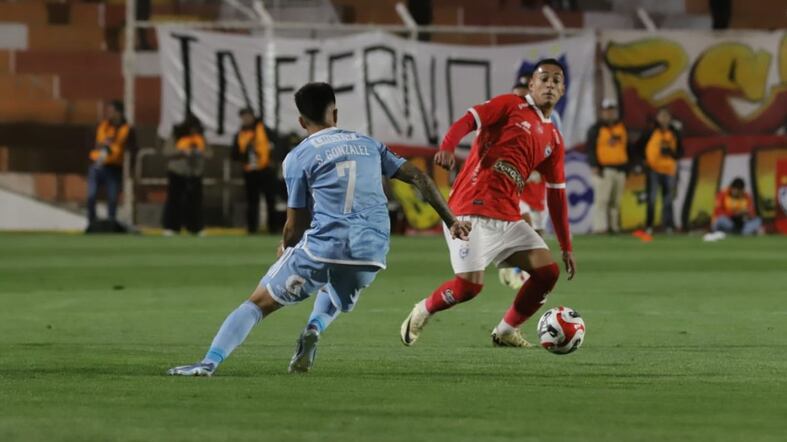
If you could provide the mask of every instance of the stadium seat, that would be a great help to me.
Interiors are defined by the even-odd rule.
[[[13,53],[9,50],[0,50],[0,74],[10,73],[12,68],[12,59]]]
[[[84,74],[87,70],[90,74],[106,76],[115,75],[121,72],[121,59],[120,54],[94,50],[71,51],[67,52],[55,50],[29,50],[16,52],[16,72],[23,73]]]
[[[65,100],[53,99],[4,99],[0,101],[0,122],[26,122],[49,123],[60,123],[66,121],[67,109],[67,103]]]
[[[0,18],[5,22],[16,22],[37,25],[44,25],[48,23],[48,15],[45,3],[34,1],[32,2],[0,2]]]
[[[123,77],[119,71],[110,75],[105,75],[89,73],[83,74],[68,73],[60,75],[61,85],[61,96],[66,99],[95,99],[99,100],[116,99],[122,97],[123,93]]]
[[[39,49],[68,51],[101,50],[105,48],[104,37],[104,30],[96,24],[92,26],[34,25],[28,26],[28,47],[33,50]]]
[[[5,99],[53,99],[56,86],[56,76],[47,74],[10,74],[0,73],[0,95]]]

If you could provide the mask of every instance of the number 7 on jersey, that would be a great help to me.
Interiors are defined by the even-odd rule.
[[[348,176],[348,180],[343,213],[347,214],[351,212],[353,203],[356,180],[356,161],[353,160],[349,161],[336,162],[336,167],[337,173],[340,178],[343,177]]]

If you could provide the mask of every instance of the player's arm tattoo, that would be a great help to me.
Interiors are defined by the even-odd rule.
[[[437,212],[446,225],[450,227],[456,222],[456,218],[448,207],[446,202],[439,190],[431,178],[425,173],[413,165],[409,162],[405,162],[393,176],[395,178],[413,185],[417,188],[423,197]]]
[[[294,246],[298,243],[309,226],[311,222],[311,214],[308,208],[287,208],[287,219],[283,231],[283,244],[285,248]]]

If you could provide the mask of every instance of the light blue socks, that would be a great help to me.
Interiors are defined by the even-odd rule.
[[[313,309],[307,324],[307,328],[312,327],[316,328],[321,334],[334,320],[340,313],[339,308],[334,305],[328,293],[327,288],[322,288],[317,293]]]
[[[214,338],[210,348],[202,362],[205,363],[211,363],[217,366],[227,358],[237,346],[239,346],[246,338],[254,326],[262,319],[263,315],[262,311],[257,305],[250,301],[245,301],[227,317]]]

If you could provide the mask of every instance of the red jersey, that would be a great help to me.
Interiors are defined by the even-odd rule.
[[[469,156],[454,182],[448,202],[451,209],[456,215],[475,215],[505,221],[520,221],[519,202],[527,179],[534,170],[539,171],[549,191],[549,212],[563,251],[571,251],[565,192],[565,177],[564,166],[565,146],[561,135],[549,119],[545,118],[530,96],[522,97],[512,94],[504,94],[469,109],[467,114],[453,125],[443,140],[441,150],[453,151],[460,139],[474,128],[478,131]]]
[[[543,117],[541,111],[525,98],[512,94],[505,94],[468,109],[474,118],[478,132],[472,146],[470,154],[454,184],[449,199],[449,206],[456,215],[477,215],[499,220],[516,221],[520,219],[519,200],[525,188],[525,182],[533,170],[538,170],[548,183],[562,184],[565,180],[563,167],[564,149],[562,137],[549,119]]]
[[[544,211],[546,207],[545,205],[546,197],[546,183],[538,172],[533,172],[526,182],[523,193],[521,195],[520,199],[529,206],[531,210],[539,212]]]

